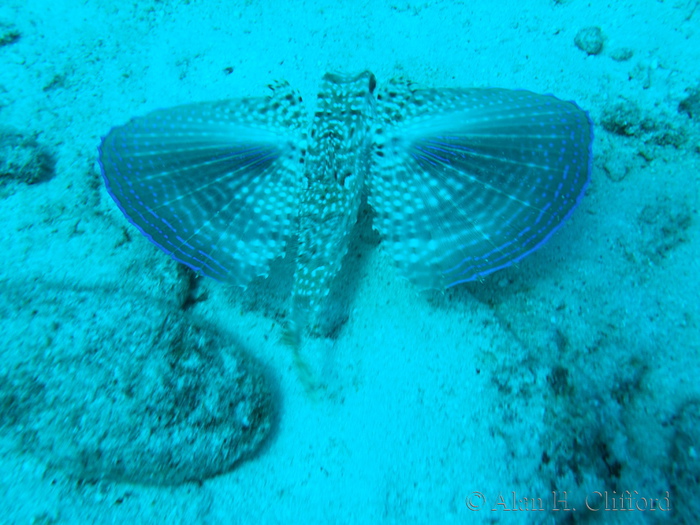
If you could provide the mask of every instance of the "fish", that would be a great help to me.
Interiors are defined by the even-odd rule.
[[[298,349],[306,333],[313,331],[349,246],[350,235],[364,198],[374,214],[372,226],[381,236],[380,246],[392,258],[399,272],[420,289],[444,290],[461,283],[476,280],[514,264],[542,246],[566,222],[585,194],[592,170],[593,122],[576,103],[528,91],[497,88],[425,88],[400,77],[380,86],[371,71],[353,75],[330,73],[324,75],[311,119],[300,94],[286,82],[271,83],[268,96],[196,103],[153,111],[114,128],[101,140],[99,162],[106,189],[124,215],[145,237],[178,262],[207,277],[245,288],[254,277],[268,276],[273,259],[294,256],[294,279],[283,341]]]

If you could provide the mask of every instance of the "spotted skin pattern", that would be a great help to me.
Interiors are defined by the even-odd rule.
[[[404,80],[394,80],[378,91],[374,75],[366,71],[356,76],[325,75],[312,121],[309,126],[300,95],[286,83],[276,83],[269,97],[200,103],[156,111],[112,129],[100,146],[100,163],[107,190],[129,221],[162,250],[200,274],[243,287],[254,277],[267,275],[272,259],[296,253],[292,303],[285,339],[297,348],[305,329],[316,325],[326,297],[348,249],[349,234],[357,219],[363,193],[376,214],[373,225],[400,271],[422,289],[440,289],[480,278],[518,261],[541,246],[567,219],[582,197],[591,173],[592,124],[586,113],[573,103],[529,92],[500,89],[421,89]]]
[[[285,339],[293,345],[298,345],[302,327],[308,323],[307,315],[318,316],[323,308],[323,300],[329,293],[332,279],[338,272],[348,249],[349,233],[357,220],[363,190],[368,176],[371,148],[371,129],[374,113],[372,93],[375,81],[370,73],[366,72],[356,77],[347,78],[336,75],[325,75],[310,133],[311,141],[308,153],[308,164],[300,197],[298,238],[299,242],[293,291],[293,304]],[[312,325],[318,320],[311,319]]]

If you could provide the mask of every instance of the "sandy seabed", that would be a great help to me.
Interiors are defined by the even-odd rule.
[[[0,276],[2,443],[0,486],[4,523],[689,523],[700,514],[700,461],[694,451],[700,437],[699,237],[700,135],[700,8],[696,0],[619,2],[560,0],[472,2],[306,2],[170,0],[142,2],[7,0],[0,5],[0,123],[6,144],[0,143],[0,155],[27,154],[47,175],[21,180],[0,173]],[[303,352],[326,387],[312,397],[304,388],[290,350],[280,343],[279,298],[263,283],[243,292],[187,275],[130,226],[104,190],[97,164],[97,146],[111,127],[154,109],[199,101],[265,95],[267,84],[283,78],[312,101],[325,71],[373,71],[380,83],[401,75],[429,87],[496,87],[529,89],[579,103],[595,123],[593,181],[570,221],[540,250],[517,265],[441,294],[423,294],[401,277],[373,238],[361,245],[363,263],[354,271],[348,318],[334,337],[310,339]],[[80,294],[78,323],[103,310],[112,290],[133,297],[134,304],[174,308],[186,301],[189,317],[226,335],[263,365],[277,405],[273,430],[257,453],[229,472],[201,482],[166,487],[80,478],[51,461],[52,450],[31,454],[34,441],[54,443],[50,425],[17,429],[15,410],[22,398],[11,391],[14,362],[41,363],[57,344],[31,320],[48,305],[47,291]],[[90,346],[116,362],[125,349],[97,329]],[[69,393],[80,387],[66,372],[64,388]],[[68,305],[55,315],[70,328]],[[196,286],[196,301],[185,300],[191,286]]]

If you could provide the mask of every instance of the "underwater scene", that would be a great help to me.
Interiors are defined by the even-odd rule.
[[[1,524],[385,524],[696,524],[700,517],[700,0],[361,1],[187,0],[1,0],[0,5],[0,491]]]

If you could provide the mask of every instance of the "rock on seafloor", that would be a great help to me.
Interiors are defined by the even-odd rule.
[[[251,455],[270,432],[274,420],[273,399],[270,384],[260,365],[212,328],[195,324],[188,315],[152,300],[114,290],[83,290],[33,283],[22,286],[0,282],[0,328],[6,343],[0,347],[0,429],[20,451],[36,455],[52,469],[62,469],[80,480],[111,480],[142,484],[169,485],[205,479],[231,470],[239,460]],[[25,333],[12,333],[19,325]]]
[[[574,41],[577,47],[589,55],[598,55],[603,50],[604,42],[604,37],[601,28],[594,26],[581,29],[576,35]]]
[[[33,136],[26,135],[15,129],[3,127],[0,130],[0,185],[9,179],[29,184],[33,184],[46,181],[54,175],[55,161],[53,157],[45,147],[41,146]]]
[[[679,103],[678,112],[687,114],[693,120],[700,122],[700,86],[688,89],[688,96]]]
[[[700,400],[694,398],[684,405],[674,419],[674,424],[676,431],[671,452],[671,461],[669,477],[674,498],[674,516],[678,523],[697,523],[698,516],[700,516],[700,452],[697,447],[700,442]]]

